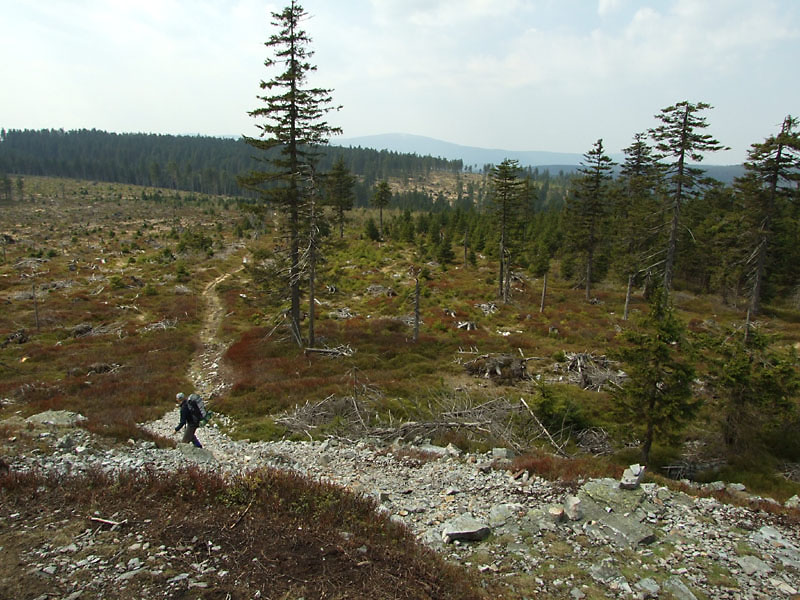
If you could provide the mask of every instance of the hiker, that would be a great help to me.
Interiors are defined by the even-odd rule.
[[[176,403],[178,403],[180,408],[180,421],[178,425],[175,429],[176,434],[185,424],[186,428],[182,440],[183,444],[191,442],[196,448],[202,448],[202,445],[197,438],[195,434],[199,424],[195,416],[188,406],[188,402],[186,396],[180,391],[176,396]]]

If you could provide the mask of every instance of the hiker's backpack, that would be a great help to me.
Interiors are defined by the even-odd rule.
[[[210,420],[212,413],[205,406],[203,399],[197,393],[191,393],[187,400],[188,407],[195,421],[197,422],[198,426],[204,426]]]

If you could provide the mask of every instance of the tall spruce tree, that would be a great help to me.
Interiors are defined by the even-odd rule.
[[[614,216],[615,230],[614,243],[618,273],[627,279],[626,308],[623,318],[627,319],[627,309],[634,280],[643,273],[646,279],[650,272],[663,262],[662,253],[655,249],[663,220],[661,212],[661,197],[663,178],[663,171],[651,147],[646,142],[646,133],[636,133],[632,144],[623,150],[625,159],[621,166],[618,184],[614,197]]]
[[[590,150],[584,154],[584,159],[579,168],[575,188],[567,202],[566,208],[568,219],[567,224],[573,246],[584,255],[585,265],[585,300],[590,300],[595,254],[602,239],[605,223],[610,210],[609,193],[609,184],[614,163],[604,152],[602,139],[598,139]]]
[[[280,12],[272,13],[272,25],[279,30],[264,43],[272,55],[265,60],[265,68],[283,70],[259,85],[265,94],[257,97],[265,104],[247,114],[264,122],[256,124],[261,133],[258,138],[243,136],[246,143],[263,152],[257,159],[265,165],[264,170],[256,170],[239,179],[240,185],[259,194],[263,199],[281,204],[285,212],[288,247],[288,284],[291,301],[290,314],[295,330],[299,332],[300,310],[300,285],[301,275],[300,255],[301,233],[308,228],[304,222],[308,213],[304,209],[309,193],[310,174],[318,157],[320,147],[326,144],[330,135],[340,133],[340,129],[332,126],[324,120],[325,115],[332,110],[330,90],[308,86],[308,75],[317,69],[309,61],[313,54],[309,47],[311,39],[301,27],[301,22],[308,16],[299,3],[293,0]],[[274,148],[277,152],[267,153]]]
[[[387,181],[380,181],[375,187],[371,202],[373,206],[379,208],[379,232],[381,239],[383,236],[383,222],[382,217],[383,209],[388,206],[392,196],[392,191]]]
[[[612,394],[616,402],[615,412],[642,433],[641,460],[646,466],[649,462],[652,447],[657,435],[669,437],[689,421],[701,407],[701,400],[692,394],[691,383],[694,376],[694,370],[686,355],[685,327],[675,316],[665,291],[657,287],[651,296],[649,313],[641,322],[638,328],[623,333],[624,343],[615,354],[623,362],[628,376],[621,387],[615,389]]]
[[[750,259],[752,270],[752,288],[750,300],[750,314],[757,315],[760,311],[765,279],[776,214],[780,212],[782,205],[790,201],[797,192],[797,183],[800,179],[800,136],[795,130],[799,120],[788,115],[784,120],[779,133],[769,137],[762,143],[752,145],[745,163],[746,174],[743,179],[737,181],[738,188],[742,191],[749,216],[754,219],[754,246]]]
[[[710,353],[710,375],[708,379],[714,391],[714,401],[719,404],[715,412],[721,419],[721,427],[724,441],[732,455],[761,450],[766,432],[788,421],[796,407],[797,395],[800,390],[800,365],[796,351],[792,348],[779,350],[772,343],[776,340],[753,330],[745,337],[734,331],[727,331],[725,335],[710,339],[711,347],[716,352]]]
[[[351,210],[353,207],[355,197],[354,186],[356,179],[350,172],[345,163],[343,158],[339,157],[334,163],[330,171],[327,175],[326,181],[328,193],[327,200],[329,205],[333,207],[339,227],[340,239],[343,238],[343,229],[345,218],[345,212]]]
[[[499,295],[506,304],[509,300],[510,282],[511,277],[509,264],[510,250],[513,244],[512,239],[512,233],[522,210],[522,197],[524,182],[521,178],[521,170],[517,160],[506,159],[491,169],[492,198],[496,215],[499,219],[498,226],[500,231],[499,248]]]
[[[709,104],[701,102],[695,104],[687,101],[683,101],[665,108],[655,116],[662,124],[649,131],[656,144],[657,150],[663,153],[665,157],[672,157],[674,161],[667,167],[668,181],[670,188],[671,215],[664,267],[664,286],[666,293],[670,291],[672,285],[680,225],[682,206],[691,196],[699,191],[703,173],[701,169],[689,166],[688,159],[698,163],[703,160],[703,153],[729,149],[710,136],[699,131],[709,126],[704,118],[697,113],[713,107]]]

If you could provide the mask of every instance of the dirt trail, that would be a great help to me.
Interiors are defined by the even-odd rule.
[[[245,267],[241,267],[234,271],[223,274],[206,285],[201,294],[204,304],[203,326],[200,331],[201,351],[194,356],[190,364],[188,375],[194,386],[193,390],[205,398],[209,398],[222,393],[232,385],[226,379],[224,370],[221,364],[222,356],[228,345],[218,338],[218,331],[224,317],[223,306],[216,289],[218,284]]]

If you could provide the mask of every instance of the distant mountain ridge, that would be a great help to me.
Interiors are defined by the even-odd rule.
[[[508,158],[518,160],[522,167],[536,167],[553,172],[563,171],[567,173],[575,171],[583,159],[583,154],[542,151],[518,151],[465,146],[424,136],[401,133],[391,133],[345,138],[332,138],[330,145],[345,147],[359,147],[436,157],[452,160],[462,160],[465,167],[477,165],[478,169],[487,164],[496,165]],[[743,174],[743,165],[702,165],[696,165],[705,170],[709,176],[729,184],[737,177]],[[611,158],[618,163],[624,161],[624,156],[612,153]]]
[[[541,151],[516,151],[465,146],[424,136],[400,133],[391,133],[347,138],[335,138],[330,141],[332,145],[369,148],[445,158],[451,160],[462,160],[465,166],[471,165],[498,164],[507,158],[518,160],[522,166],[561,165],[578,165],[582,159],[582,154]]]

